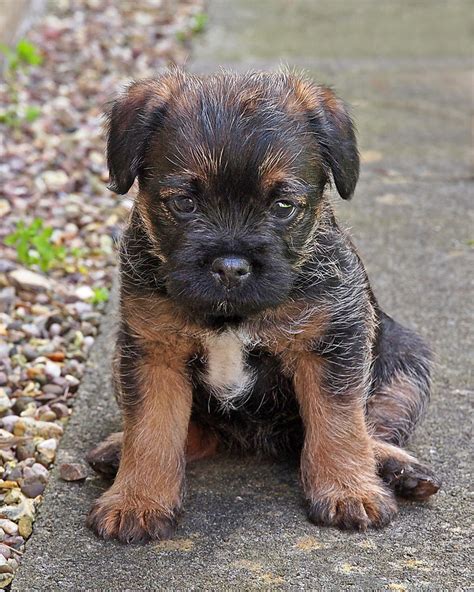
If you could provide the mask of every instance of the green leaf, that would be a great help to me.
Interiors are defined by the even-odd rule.
[[[25,110],[25,117],[26,121],[30,122],[30,123],[36,120],[40,114],[41,112],[40,108],[36,106],[28,106]]]
[[[193,23],[191,28],[192,32],[196,34],[201,33],[204,29],[208,21],[208,16],[205,12],[202,12],[198,13],[194,16]]]
[[[24,39],[21,39],[18,43],[16,47],[16,52],[18,59],[22,62],[33,66],[42,64],[43,58],[39,53],[35,45]]]
[[[95,305],[103,303],[108,301],[110,296],[109,291],[106,287],[94,287],[93,290],[93,295],[89,300],[91,303]]]

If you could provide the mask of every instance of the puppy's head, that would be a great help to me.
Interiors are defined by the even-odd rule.
[[[235,75],[223,74],[202,78],[174,70],[157,79],[135,82],[114,105],[109,117],[108,158],[112,190],[124,195],[138,176],[139,188],[136,204],[170,297],[202,319],[239,319],[284,302],[290,293],[302,263],[310,256],[324,205],[323,191],[331,176],[340,195],[345,199],[352,197],[358,177],[359,161],[352,123],[343,105],[328,88],[316,86],[304,78],[284,73]]]

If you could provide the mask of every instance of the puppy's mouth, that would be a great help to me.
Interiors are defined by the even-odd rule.
[[[204,267],[191,261],[180,264],[167,272],[166,289],[169,297],[195,319],[208,324],[220,325],[225,324],[237,324],[265,310],[280,305],[287,297],[292,287],[292,277],[285,262],[276,257],[268,261],[265,265],[250,261],[234,255],[215,258],[209,266]]]

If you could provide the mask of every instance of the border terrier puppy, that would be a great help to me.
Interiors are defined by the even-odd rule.
[[[109,115],[108,158],[112,191],[125,195],[137,177],[139,190],[120,248],[121,286],[120,300],[121,320],[115,355],[116,393],[123,412],[124,432],[113,435],[89,454],[89,461],[96,470],[116,477],[112,487],[95,502],[87,524],[102,538],[138,542],[169,537],[181,507],[185,461],[210,455],[222,448],[276,455],[295,454],[300,456],[301,478],[311,522],[358,530],[386,525],[397,511],[394,495],[424,501],[441,486],[433,473],[402,449],[417,424],[430,396],[430,353],[422,339],[387,316],[379,307],[356,249],[338,225],[325,190],[331,181],[343,199],[352,197],[360,171],[354,128],[343,103],[328,89],[292,73],[219,74],[201,78],[175,69],[155,79],[134,82],[114,104]]]

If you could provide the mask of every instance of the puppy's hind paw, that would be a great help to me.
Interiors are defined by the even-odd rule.
[[[441,481],[428,466],[418,463],[404,464],[393,458],[386,461],[382,466],[379,473],[382,478],[393,491],[399,496],[412,501],[423,501],[437,493],[441,486]]]
[[[94,471],[107,479],[113,479],[117,473],[120,462],[123,438],[123,433],[119,432],[110,435],[107,439],[88,452],[86,459],[88,463]]]

